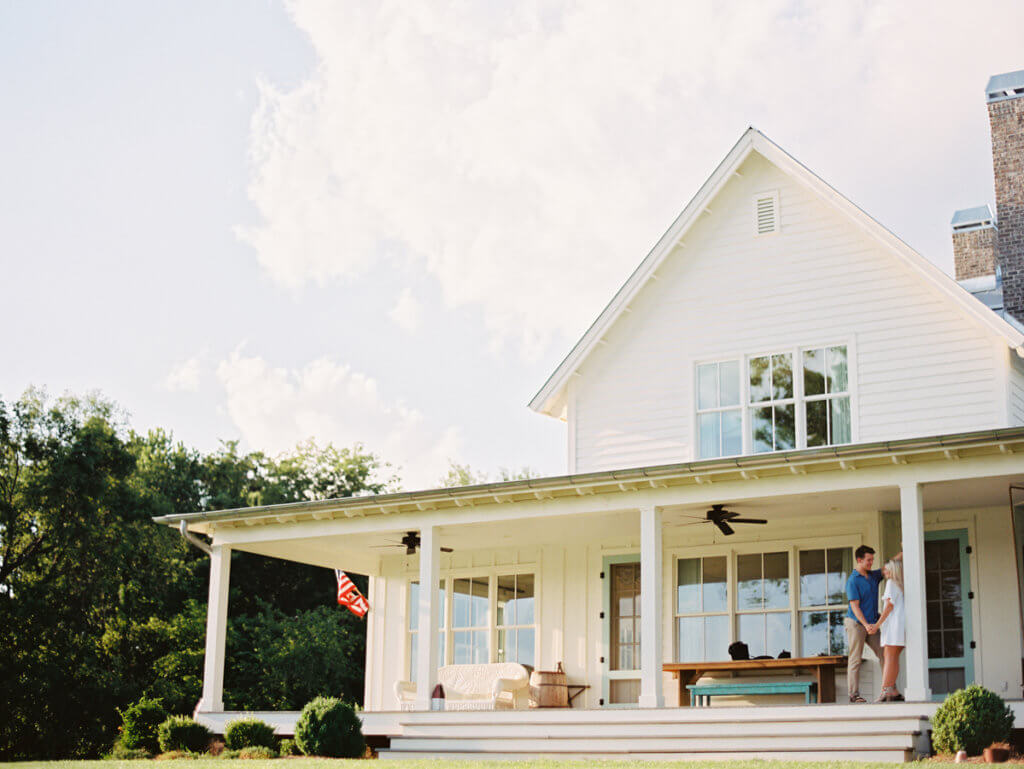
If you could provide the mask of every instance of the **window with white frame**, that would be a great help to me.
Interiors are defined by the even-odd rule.
[[[441,577],[437,597],[439,612],[439,646],[438,665],[512,661],[533,666],[536,656],[537,627],[535,603],[535,575],[530,573]],[[413,580],[409,585],[409,605],[407,609],[407,626],[410,667],[410,680],[414,680],[418,640],[419,582]]]
[[[784,353],[752,357],[748,360],[749,398],[748,409],[752,452],[757,453],[793,449],[797,447],[796,424],[796,412],[792,353]]]
[[[728,648],[731,641],[728,589],[727,556],[713,556],[679,559],[677,564],[676,607],[676,622],[679,659],[685,661],[708,661],[729,659]]]
[[[847,610],[846,583],[853,569],[853,551],[851,547],[803,550],[799,551],[799,611],[801,634],[800,656],[812,656],[820,654],[842,655],[846,653],[846,644],[844,620]]]
[[[737,360],[701,364],[697,366],[697,412],[699,457],[706,458],[743,454],[742,413],[740,391],[739,364]]]
[[[751,656],[777,656],[782,650],[791,650],[792,624],[790,604],[789,554],[784,552],[738,554],[736,563],[737,583],[736,597],[737,609],[737,638],[747,644]]]
[[[804,548],[798,546],[772,552],[731,552],[727,554],[679,558],[676,563],[676,624],[677,660],[685,662],[729,660],[728,646],[735,640],[746,643],[751,656],[777,656],[785,650],[799,657],[826,654],[841,655],[847,653],[843,621],[847,608],[845,585],[852,570],[853,550],[851,546]]]
[[[849,443],[851,439],[851,421],[847,350],[846,346],[833,346],[802,351],[803,386],[806,440],[807,447]]]
[[[517,662],[524,665],[535,666],[536,641],[534,574],[498,575],[496,600],[497,614],[496,620],[497,630],[497,662]]]
[[[852,439],[852,416],[848,350],[846,344],[806,348],[797,348],[737,359],[698,364],[696,368],[696,455],[701,458],[707,458],[849,443]]]
[[[410,661],[410,681],[416,681],[417,665],[418,632],[420,591],[419,581],[412,581],[409,586],[409,604],[407,608],[407,630],[409,639]],[[439,656],[439,665],[444,665],[445,647],[445,582],[442,578],[439,584],[439,590],[436,598],[439,609],[439,638],[438,642]]]

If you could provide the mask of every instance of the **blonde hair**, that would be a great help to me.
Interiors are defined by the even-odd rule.
[[[885,568],[889,571],[889,578],[897,584],[902,592],[904,588],[902,562],[894,559],[889,561],[885,564]]]

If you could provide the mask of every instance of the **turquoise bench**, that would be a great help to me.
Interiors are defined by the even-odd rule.
[[[817,684],[812,681],[786,681],[767,683],[747,683],[739,682],[727,683],[693,684],[686,687],[690,692],[690,700],[691,706],[699,707],[705,704],[709,706],[711,696],[732,695],[763,695],[803,693],[807,704],[817,703]]]

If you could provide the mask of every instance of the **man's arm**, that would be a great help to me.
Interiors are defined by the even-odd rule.
[[[859,622],[868,630],[869,634],[873,634],[875,630],[867,621],[860,607],[860,600],[857,599],[849,601],[850,607]]]

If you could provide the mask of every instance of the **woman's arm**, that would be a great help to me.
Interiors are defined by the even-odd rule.
[[[887,617],[891,614],[894,609],[892,599],[885,595],[884,600],[884,605],[883,610],[878,620],[875,624],[876,627],[880,627]]]

